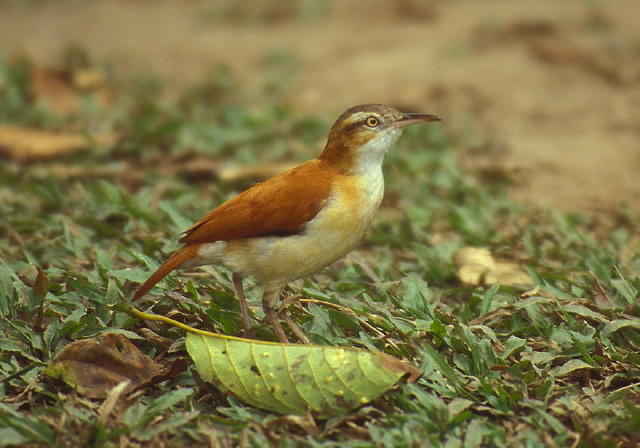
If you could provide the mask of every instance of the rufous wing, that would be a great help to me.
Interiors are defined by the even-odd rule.
[[[323,169],[323,163],[316,159],[299,166],[252,187],[218,207],[186,230],[180,242],[186,244],[198,244],[233,239],[258,236],[284,236],[301,232],[309,221],[313,219],[326,204],[330,197],[333,173]]]

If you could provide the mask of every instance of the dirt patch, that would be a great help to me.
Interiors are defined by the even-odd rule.
[[[534,9],[526,2],[485,1],[433,2],[411,1],[343,1],[331,7],[318,3],[289,9],[280,2],[211,3],[192,1],[35,2],[27,6],[4,2],[0,16],[0,52],[21,51],[40,64],[57,64],[65,47],[78,44],[98,61],[107,61],[118,74],[155,73],[179,88],[199,79],[214,66],[225,63],[249,89],[262,82],[269,69],[268,58],[286,53],[294,59],[296,82],[286,99],[303,113],[334,115],[356,103],[381,102],[441,115],[454,135],[474,137],[472,144],[459,145],[460,158],[469,169],[482,176],[505,175],[513,180],[512,197],[536,206],[593,212],[610,210],[622,203],[640,206],[640,184],[635,177],[640,167],[640,45],[640,1],[616,0],[594,4],[590,2],[539,2]]]

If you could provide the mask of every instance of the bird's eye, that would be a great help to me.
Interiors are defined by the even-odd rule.
[[[372,127],[372,128],[378,126],[379,122],[379,121],[376,117],[372,116],[371,116],[367,118],[365,122],[367,126]]]

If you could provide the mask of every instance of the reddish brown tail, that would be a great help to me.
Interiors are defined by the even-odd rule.
[[[185,245],[175,253],[161,266],[148,278],[142,286],[140,286],[133,297],[132,301],[136,301],[146,295],[148,291],[173,270],[181,266],[182,264],[196,256],[199,246],[200,245],[195,244],[191,245]]]

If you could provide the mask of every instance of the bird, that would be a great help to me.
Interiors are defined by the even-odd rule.
[[[253,186],[220,205],[183,232],[180,242],[182,246],[161,265],[135,292],[132,301],[140,300],[162,279],[175,269],[189,269],[204,265],[224,265],[232,271],[232,279],[239,303],[245,335],[252,335],[252,324],[243,288],[243,278],[251,277],[264,287],[262,306],[266,318],[281,343],[289,342],[279,320],[275,307],[289,283],[316,273],[340,259],[354,249],[363,238],[383,198],[384,184],[382,167],[385,154],[399,138],[404,128],[411,125],[442,120],[438,116],[429,114],[403,113],[390,106],[379,104],[366,104],[348,108],[336,121],[330,129],[325,147],[319,156]],[[292,328],[300,339],[300,332]]]

